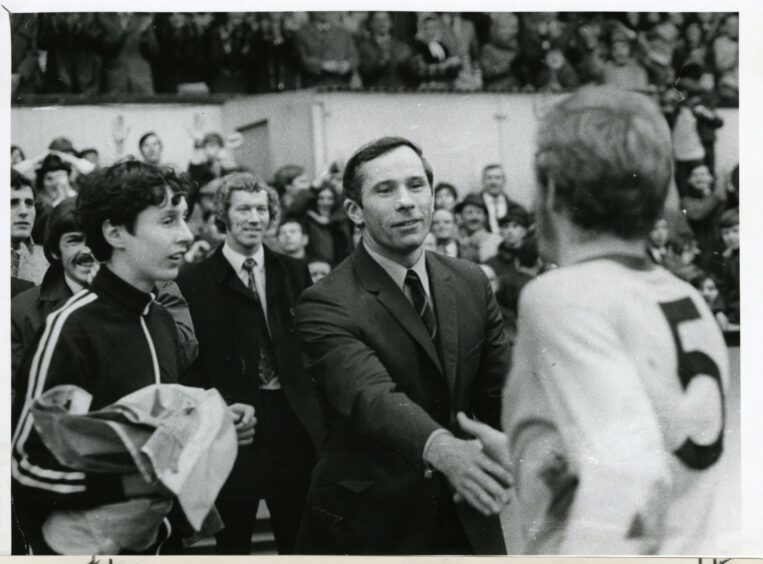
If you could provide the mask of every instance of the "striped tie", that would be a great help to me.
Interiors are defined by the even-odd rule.
[[[256,264],[253,258],[247,258],[243,264],[243,268],[246,272],[248,276],[248,287],[255,299],[257,308],[258,309],[256,322],[259,335],[260,352],[259,367],[259,377],[261,382],[261,386],[269,386],[277,376],[275,352],[266,322],[265,315],[257,289],[254,270]]]
[[[421,318],[429,334],[434,342],[437,334],[437,325],[431,304],[420,279],[416,272],[408,269],[405,280],[405,285],[409,288],[414,307]]]

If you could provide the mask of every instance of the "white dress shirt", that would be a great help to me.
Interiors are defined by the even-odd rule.
[[[245,286],[249,288],[249,275],[244,266],[244,262],[247,258],[251,258],[256,262],[253,270],[256,289],[265,318],[266,323],[269,332],[270,330],[268,319],[265,279],[264,256],[264,249],[262,243],[252,255],[246,256],[234,250],[225,242],[223,246],[222,252],[224,256]]]
[[[409,269],[389,259],[372,250],[364,244],[365,248],[374,261],[382,267],[411,302],[413,303],[411,294],[405,283],[406,276]],[[421,255],[415,264],[410,269],[414,271],[418,276],[421,282],[425,292],[431,303],[431,293],[425,259],[426,251],[422,250]]]

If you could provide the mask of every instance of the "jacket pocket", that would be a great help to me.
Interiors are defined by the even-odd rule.
[[[342,487],[354,493],[360,493],[368,489],[374,485],[375,481],[359,480],[343,480],[336,483],[341,487]]]
[[[481,351],[481,349],[484,343],[485,339],[482,339],[473,346],[464,354],[464,358],[467,358]]]

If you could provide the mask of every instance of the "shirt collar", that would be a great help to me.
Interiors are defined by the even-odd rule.
[[[246,256],[236,251],[230,247],[226,241],[223,246],[222,253],[237,274],[242,271],[244,261],[248,258],[253,258],[256,263],[256,267],[259,272],[264,271],[264,247],[261,243],[253,255]]]
[[[30,254],[34,253],[36,246],[31,236],[26,239],[22,241],[18,244],[18,247],[14,249],[12,245],[12,250],[20,251],[23,249]]]
[[[146,293],[133,286],[115,274],[104,264],[99,269],[90,287],[95,293],[115,303],[124,310],[133,315],[139,316],[148,314],[150,304],[154,301],[156,290],[151,293]]]
[[[398,287],[403,290],[406,276],[409,269],[385,257],[374,251],[364,244],[364,247],[373,260],[379,264],[392,279]],[[426,267],[426,251],[423,251],[415,264],[410,269],[417,273],[427,295],[431,297],[428,274]]]

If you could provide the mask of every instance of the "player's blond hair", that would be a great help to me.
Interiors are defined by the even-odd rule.
[[[627,240],[646,236],[662,212],[672,173],[672,143],[668,126],[656,103],[644,95],[607,87],[586,87],[554,106],[541,122],[538,134],[535,164],[537,178],[543,196],[550,183],[554,186],[556,207],[563,207],[575,224],[585,229],[614,234]]]

